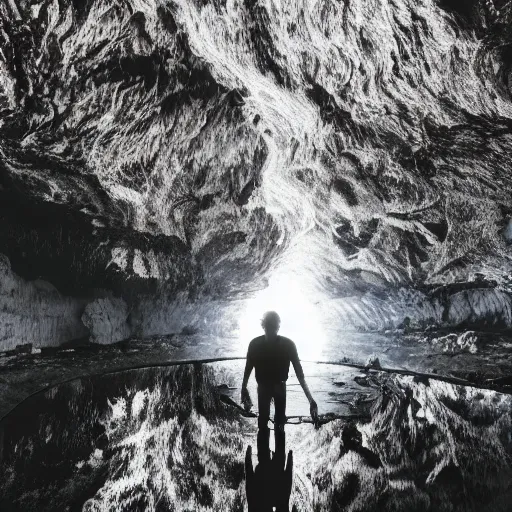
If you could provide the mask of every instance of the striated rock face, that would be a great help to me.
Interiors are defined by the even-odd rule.
[[[487,289],[460,292],[450,297],[447,321],[449,325],[472,324],[476,324],[480,323],[490,326],[495,325],[512,327],[512,295],[499,290]]]
[[[106,344],[112,343],[126,339],[130,334],[130,329],[127,323],[128,311],[127,305],[122,298],[100,298],[88,303],[81,318],[84,325],[90,329],[90,340],[97,343]]]
[[[400,328],[420,330],[430,327],[472,327],[503,328],[512,327],[512,295],[507,291],[498,288],[491,287],[487,288],[475,288],[459,291],[446,291],[442,294],[434,295],[404,288],[386,293],[385,300],[370,293],[365,294],[360,297],[352,297],[328,300],[320,303],[320,309],[324,324],[331,325],[341,324],[355,330],[379,331]]]
[[[80,319],[87,300],[63,296],[49,283],[39,280],[28,282],[18,276],[12,272],[9,261],[5,256],[0,254],[0,351],[12,349],[17,345],[30,343],[35,347],[56,346],[63,342],[87,335],[88,331]]]
[[[510,221],[512,217],[512,108],[510,93],[511,62],[507,7],[497,2],[468,2],[464,8],[449,0],[308,3],[299,0],[278,4],[181,0],[141,2],[108,0],[35,2],[11,0],[0,5],[0,247],[23,278],[34,272],[70,293],[102,285],[128,300],[142,290],[172,302],[178,293],[187,292],[190,299],[226,300],[250,297],[276,275],[295,276],[312,304],[340,301],[341,316],[333,322],[365,329],[394,327],[409,317],[414,324],[479,322],[510,325]],[[436,287],[476,282],[479,278],[495,292],[469,292],[462,297],[429,300],[429,292]],[[411,308],[401,290],[424,296],[424,303]]]

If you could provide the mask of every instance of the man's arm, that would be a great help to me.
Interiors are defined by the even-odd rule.
[[[243,380],[242,385],[242,389],[247,388],[248,381],[251,374],[254,366],[252,361],[248,352],[246,360],[246,364],[244,372]]]
[[[297,378],[309,402],[311,402],[313,399],[306,382],[302,366],[298,357],[297,351],[295,347],[292,352],[292,357],[291,361],[293,365]]]
[[[318,408],[316,403],[311,394],[308,386],[306,382],[303,370],[300,362],[295,344],[292,341],[292,347],[291,360],[298,380],[310,404],[310,412],[313,420],[316,425],[318,418]]]
[[[249,348],[247,353],[246,362],[243,379],[241,393],[241,400],[246,410],[250,410],[252,403],[247,387],[248,381],[254,366],[251,356],[250,344]]]

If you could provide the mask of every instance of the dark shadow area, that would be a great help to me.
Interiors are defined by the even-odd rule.
[[[282,433],[280,443],[276,445],[276,451],[271,453],[267,446],[266,452],[258,452],[258,463],[254,469],[252,461],[252,447],[248,445],[245,460],[246,486],[246,495],[249,512],[289,512],[290,508],[290,497],[292,488],[293,470],[293,454],[291,449],[288,453],[288,457],[285,465],[285,444],[284,435]],[[293,505],[292,512],[296,512],[297,508]]]

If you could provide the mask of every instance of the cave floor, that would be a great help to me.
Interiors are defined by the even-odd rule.
[[[42,389],[76,377],[115,371],[130,367],[156,365],[168,362],[228,357],[245,357],[245,348],[232,338],[214,339],[200,334],[162,336],[143,339],[132,339],[110,345],[99,345],[86,342],[72,342],[57,348],[45,349],[38,353],[0,354],[0,418],[28,396]],[[461,334],[451,333],[416,333],[393,332],[385,334],[365,333],[344,333],[342,342],[323,347],[314,360],[328,362],[342,361],[363,364],[369,357],[377,356],[383,367],[461,378],[478,387],[489,387],[510,392],[512,369],[512,336],[506,333],[488,332],[471,333],[473,342],[471,347],[461,347],[452,341]],[[354,377],[360,374],[360,369],[329,365],[315,365],[306,358],[302,358],[309,385],[319,404],[320,411],[325,413],[348,414],[347,406],[357,394],[366,392],[354,382]],[[307,404],[292,370],[289,382],[289,397],[297,397],[288,402],[295,415],[307,415]],[[230,386],[236,388],[230,391],[234,399],[238,399],[244,361],[237,361],[229,366],[234,372]]]

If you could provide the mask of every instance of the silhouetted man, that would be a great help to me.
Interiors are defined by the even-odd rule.
[[[266,334],[255,338],[249,344],[242,386],[242,401],[246,409],[250,409],[252,403],[247,387],[248,380],[254,367],[258,388],[258,458],[267,457],[269,432],[268,423],[270,412],[270,402],[274,398],[275,412],[275,426],[276,454],[280,453],[284,454],[284,427],[286,420],[286,385],[290,362],[292,363],[297,377],[310,404],[310,413],[314,422],[318,422],[318,411],[317,404],[313,399],[305,380],[303,371],[294,342],[286,337],[277,335],[280,325],[280,318],[276,312],[271,311],[264,314],[261,324]]]

